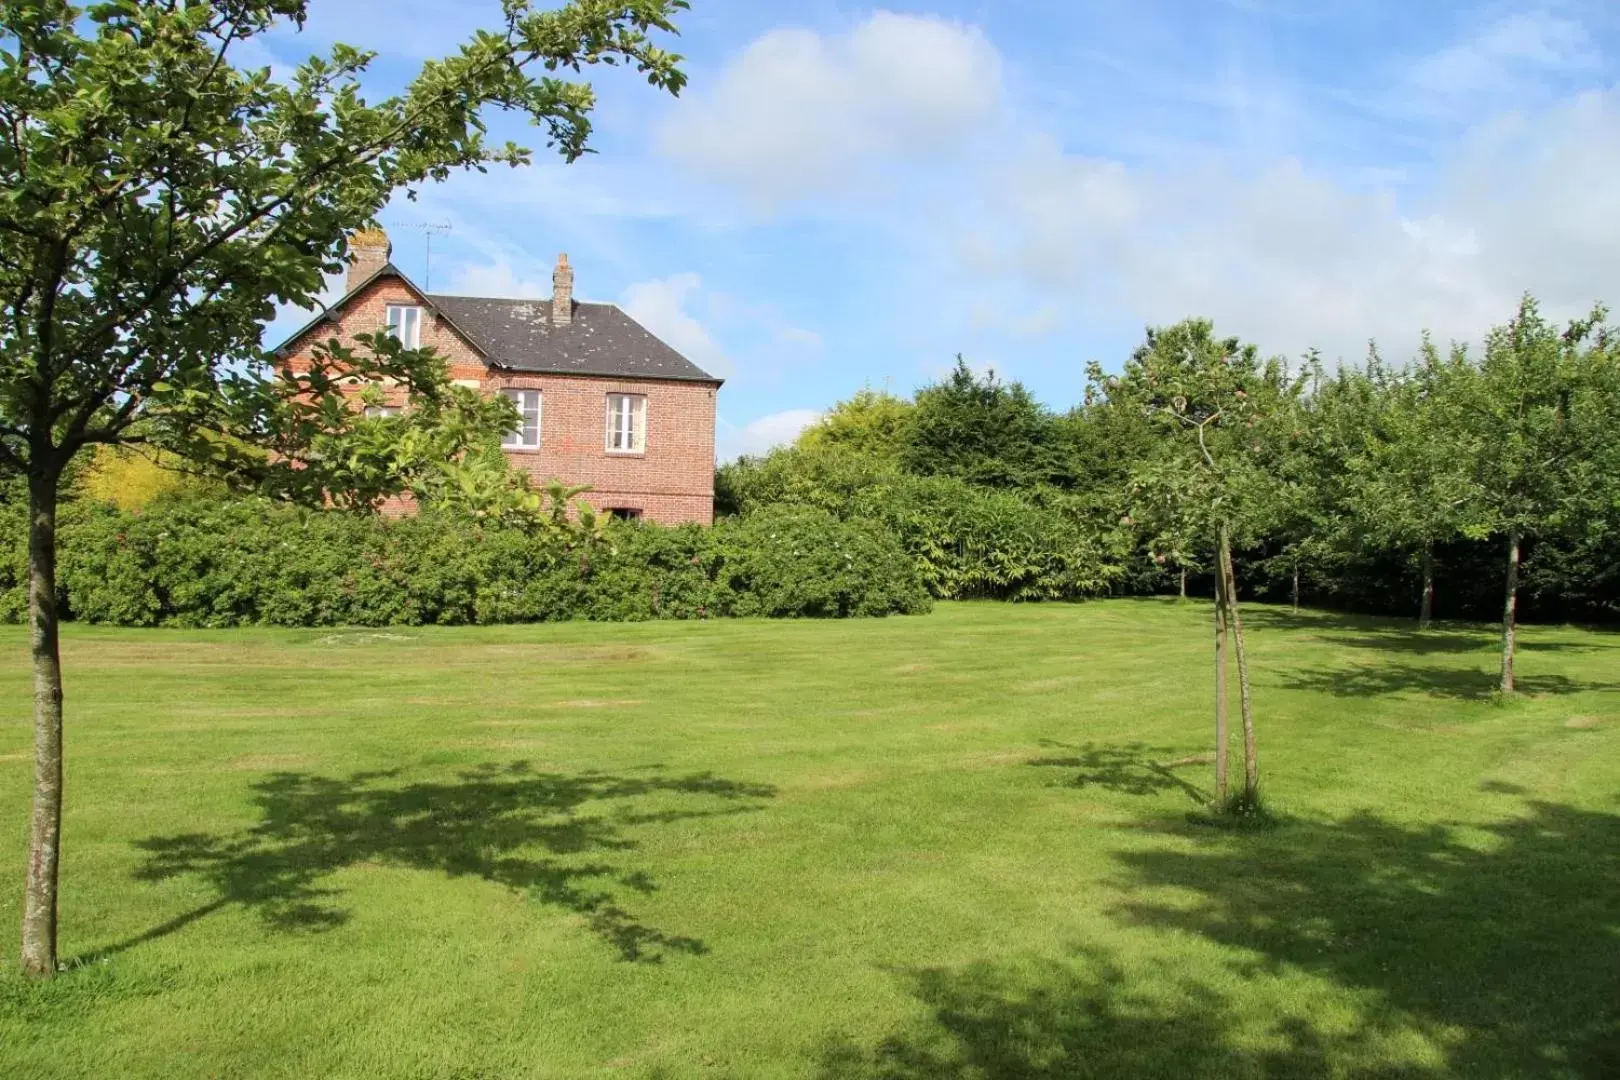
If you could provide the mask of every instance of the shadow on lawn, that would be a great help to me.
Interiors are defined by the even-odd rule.
[[[342,924],[349,915],[334,903],[339,891],[321,882],[345,867],[371,863],[482,878],[585,916],[591,930],[628,961],[657,962],[668,952],[702,953],[706,948],[698,939],[666,933],[637,921],[616,899],[616,892],[651,893],[657,887],[647,875],[600,860],[581,861],[590,852],[624,852],[637,846],[623,831],[628,827],[755,810],[775,789],[698,774],[666,777],[653,768],[644,775],[538,772],[525,762],[480,765],[449,781],[396,782],[399,770],[358,773],[344,779],[278,772],[252,784],[262,822],[229,836],[198,833],[154,837],[138,842],[148,859],[134,876],[147,882],[194,874],[209,882],[218,894],[212,901],[90,958],[109,955],[175,931],[232,903],[254,909],[273,927],[284,930],[320,930]],[[665,802],[674,797],[703,799],[709,806],[637,810],[623,800],[652,799]],[[612,814],[602,804],[620,802]]]
[[[1034,758],[1027,763],[1032,766],[1080,770],[1066,783],[1077,788],[1098,787],[1114,793],[1144,796],[1179,790],[1201,806],[1209,804],[1212,794],[1176,774],[1171,770],[1180,765],[1209,763],[1213,757],[1205,755],[1166,761],[1175,751],[1162,747],[1151,747],[1139,742],[1119,745],[1089,743],[1074,745],[1043,739],[1041,746],[1071,752],[1065,755]]]
[[[1484,624],[1437,624],[1421,632],[1412,621],[1380,616],[1352,615],[1318,611],[1294,613],[1286,610],[1257,607],[1243,610],[1244,625],[1257,629],[1316,633],[1323,642],[1344,647],[1414,655],[1478,653],[1494,655],[1500,647],[1500,627]],[[1620,649],[1620,644],[1594,641],[1530,641],[1519,639],[1516,648],[1521,653],[1549,652],[1574,653]]]
[[[1170,945],[1187,933],[1231,949],[1230,971],[1204,982],[1172,963],[1123,966],[1105,953],[1083,952],[1065,961],[981,964],[958,970],[927,969],[905,975],[929,1017],[867,1049],[842,1041],[824,1050],[824,1080],[1014,1080],[1068,1077],[1409,1077],[1502,1080],[1511,1077],[1599,1078],[1620,1075],[1620,816],[1536,801],[1520,804],[1520,816],[1466,838],[1443,827],[1409,827],[1365,813],[1335,824],[1298,823],[1275,833],[1218,836],[1171,828],[1178,845],[1120,853],[1124,886],[1140,896],[1114,913]],[[1252,995],[1272,977],[1306,972],[1342,989],[1350,1015],[1312,1017],[1309,997],[1290,1008],[1288,993]],[[1424,1036],[1441,1060],[1414,1058],[1411,1035]],[[1159,901],[1168,887],[1187,899]]]
[[[1345,697],[1372,697],[1413,692],[1470,701],[1488,700],[1496,696],[1499,676],[1494,670],[1474,669],[1452,669],[1401,663],[1393,659],[1384,658],[1366,667],[1330,667],[1269,671],[1264,674],[1268,682],[1284,688]],[[1620,683],[1585,681],[1559,674],[1517,675],[1516,686],[1519,694],[1531,696],[1567,695],[1589,691],[1620,690]]]

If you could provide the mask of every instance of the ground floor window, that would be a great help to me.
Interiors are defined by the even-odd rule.
[[[638,521],[642,519],[643,513],[640,508],[622,507],[610,507],[605,511],[611,519],[625,521]]]

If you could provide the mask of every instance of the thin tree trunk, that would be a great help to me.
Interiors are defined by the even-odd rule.
[[[1214,608],[1215,626],[1215,690],[1216,736],[1215,759],[1217,805],[1224,805],[1228,790],[1228,708],[1226,654],[1227,631],[1224,577],[1217,572],[1215,587],[1216,591]]]
[[[1296,558],[1293,563],[1292,584],[1292,611],[1297,614],[1300,606],[1300,571],[1298,559]]]
[[[1432,622],[1434,593],[1434,565],[1432,544],[1425,543],[1422,555],[1422,593],[1420,607],[1419,630],[1428,630]]]
[[[1241,623],[1236,594],[1235,578],[1228,531],[1223,527],[1220,533],[1220,574],[1224,580],[1228,612],[1227,621],[1231,629],[1233,648],[1238,670],[1243,734],[1246,797],[1252,805],[1258,795],[1259,772],[1250,687]]]
[[[1187,571],[1185,567],[1181,567],[1179,574],[1179,598],[1185,600],[1187,596]]]
[[[1516,597],[1519,572],[1521,537],[1516,529],[1510,531],[1503,623],[1501,675],[1500,689],[1503,694],[1514,694],[1514,663],[1516,640]]]
[[[35,750],[35,774],[22,928],[22,968],[30,976],[51,977],[56,971],[58,877],[63,779],[63,702],[56,602],[56,522],[58,478],[55,474],[30,477],[29,606],[34,684]]]

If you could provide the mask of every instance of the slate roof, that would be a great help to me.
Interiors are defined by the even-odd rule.
[[[484,353],[493,365],[517,371],[710,382],[719,382],[612,304],[574,302],[570,325],[559,327],[551,322],[551,301],[502,299],[430,294],[425,298]]]
[[[356,284],[345,296],[290,336],[276,351],[282,353],[319,324],[338,321],[346,301],[380,277],[396,276],[444,317],[497,367],[525,372],[722,383],[720,379],[702,370],[613,304],[574,302],[571,325],[557,328],[550,322],[551,301],[486,298],[423,293],[390,261]]]

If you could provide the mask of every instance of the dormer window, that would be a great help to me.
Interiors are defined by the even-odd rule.
[[[387,331],[399,340],[404,348],[413,349],[420,347],[421,308],[416,306],[391,304],[387,306]]]

